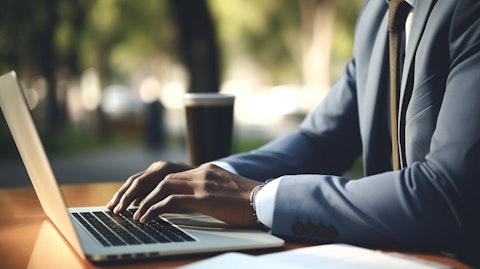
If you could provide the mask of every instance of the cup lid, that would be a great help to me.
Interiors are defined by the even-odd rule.
[[[197,93],[185,93],[183,96],[184,105],[188,106],[192,106],[221,105],[230,105],[234,103],[235,95],[212,92],[199,92]]]

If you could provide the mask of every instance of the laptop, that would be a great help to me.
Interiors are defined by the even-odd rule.
[[[210,217],[197,213],[182,212],[160,216],[146,225],[133,221],[132,215],[136,208],[130,208],[118,216],[113,214],[103,206],[93,207],[67,208],[59,187],[33,121],[23,92],[19,84],[16,73],[12,71],[0,77],[0,106],[42,207],[45,213],[59,231],[81,258],[95,262],[139,259],[197,253],[234,251],[241,250],[279,247],[285,244],[283,240],[261,230],[232,228],[222,222]]]

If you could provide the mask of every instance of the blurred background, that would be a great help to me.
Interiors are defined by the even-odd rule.
[[[236,95],[234,140],[233,151],[240,152],[252,149],[283,133],[296,127],[306,113],[319,102],[342,71],[352,52],[354,22],[364,1],[358,0],[162,0],[103,0],[99,1],[89,0],[1,0],[0,5],[0,74],[15,70],[20,80],[33,116],[58,179],[62,183],[73,183],[89,181],[123,181],[130,175],[145,168],[156,159],[188,162],[184,134],[185,123],[181,97],[184,92],[224,92]],[[0,118],[0,187],[31,185],[2,114]],[[362,173],[357,166],[350,176],[354,177]]]

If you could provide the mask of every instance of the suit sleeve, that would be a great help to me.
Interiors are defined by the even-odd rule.
[[[282,180],[277,193],[272,232],[283,237],[324,242],[343,242],[368,246],[451,251],[474,258],[478,264],[480,213],[480,87],[480,21],[479,17],[480,5],[478,1],[458,1],[450,23],[449,41],[451,64],[445,85],[445,92],[429,151],[424,161],[419,161],[400,171],[382,173],[357,180],[348,180],[337,176],[315,175],[299,175],[285,176]]]

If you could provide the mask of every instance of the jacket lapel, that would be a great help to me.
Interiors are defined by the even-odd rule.
[[[405,129],[402,123],[405,123],[405,115],[413,88],[414,76],[414,60],[419,42],[424,32],[426,24],[436,0],[419,0],[421,1],[416,1],[412,26],[407,46],[408,50],[406,52],[402,77],[399,105],[399,117],[398,121],[399,125],[398,127],[400,139],[399,138],[400,146],[400,151],[402,166],[406,166],[403,152],[404,146],[404,134]]]
[[[410,33],[408,44],[408,50],[405,57],[403,73],[402,74],[402,79],[400,97],[400,108],[402,108],[405,95],[406,91],[407,82],[413,79],[413,73],[410,72],[413,67],[414,61],[418,45],[424,31],[426,23],[430,14],[432,8],[436,1],[437,0],[423,0],[419,1],[416,1],[416,6],[414,12],[414,16]]]
[[[391,168],[390,152],[383,149],[390,147],[390,135],[388,129],[388,91],[389,76],[388,69],[388,38],[387,29],[388,13],[385,12],[380,28],[375,38],[371,56],[369,62],[361,66],[368,68],[368,74],[365,86],[364,106],[360,113],[364,122],[361,126],[364,141],[364,158],[369,161],[365,161],[365,173],[368,175],[375,174],[386,171]]]

